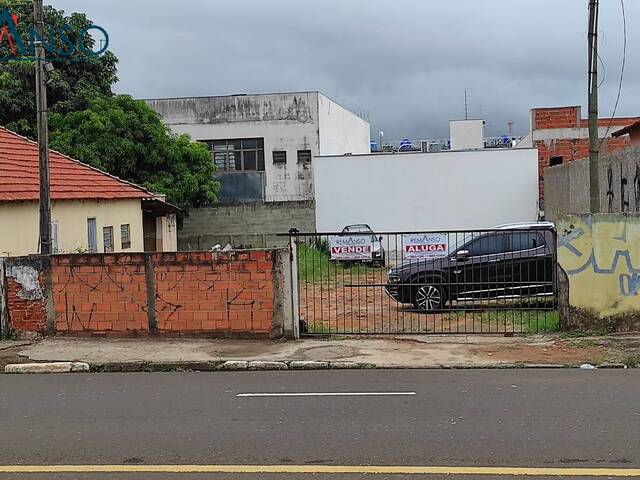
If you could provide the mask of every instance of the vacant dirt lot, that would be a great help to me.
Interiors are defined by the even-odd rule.
[[[361,272],[353,271],[340,271],[315,282],[301,281],[299,285],[300,317],[307,322],[309,333],[350,333],[371,334],[394,333],[530,333],[557,330],[557,316],[555,311],[534,310],[535,302],[514,304],[494,301],[452,306],[441,312],[428,314],[416,310],[410,305],[399,304],[385,293],[386,275],[384,271],[371,269]]]

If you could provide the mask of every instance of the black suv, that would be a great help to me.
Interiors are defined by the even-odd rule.
[[[405,260],[389,270],[386,291],[392,298],[401,303],[412,304],[419,310],[431,312],[443,309],[448,302],[480,299],[551,295],[554,289],[554,256],[555,226],[548,222],[503,225],[486,232],[449,234],[457,237],[457,243],[449,246],[450,254],[442,258]]]

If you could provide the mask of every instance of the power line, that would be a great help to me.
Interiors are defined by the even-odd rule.
[[[622,15],[623,23],[623,57],[619,82],[617,95],[612,116],[611,117],[608,124],[607,129],[600,143],[599,148],[600,149],[608,135],[617,111],[621,94],[626,64],[627,38],[627,31],[626,14],[625,9],[624,0],[620,0],[621,4]]]

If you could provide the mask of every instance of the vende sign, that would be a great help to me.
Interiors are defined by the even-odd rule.
[[[403,242],[404,258],[443,258],[448,256],[449,251],[448,247],[449,241],[447,233],[431,233],[429,234],[407,234],[403,235]]]
[[[365,235],[349,235],[329,236],[330,256],[331,260],[370,260],[372,257],[372,243],[371,234]]]

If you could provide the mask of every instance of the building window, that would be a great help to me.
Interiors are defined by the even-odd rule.
[[[306,164],[311,163],[312,156],[311,151],[312,150],[298,150],[297,153],[297,162],[302,164]]]
[[[128,224],[122,224],[121,227],[121,245],[123,250],[131,248],[130,229],[130,225]]]
[[[217,172],[254,171],[264,171],[264,138],[253,138],[250,139],[212,140],[204,141],[209,147],[212,153],[213,161],[217,168]]]
[[[550,159],[549,165],[552,166],[562,165],[563,163],[563,156],[551,156]]]
[[[51,253],[56,254],[60,253],[59,252],[59,245],[58,241],[59,235],[59,225],[57,221],[53,221],[51,224]]]
[[[97,229],[96,218],[87,218],[88,238],[88,253],[97,253]]]
[[[113,232],[113,226],[107,226],[103,228],[103,237],[104,253],[111,253],[114,251]]]
[[[286,151],[273,151],[273,164],[286,164],[287,162],[287,156]]]

